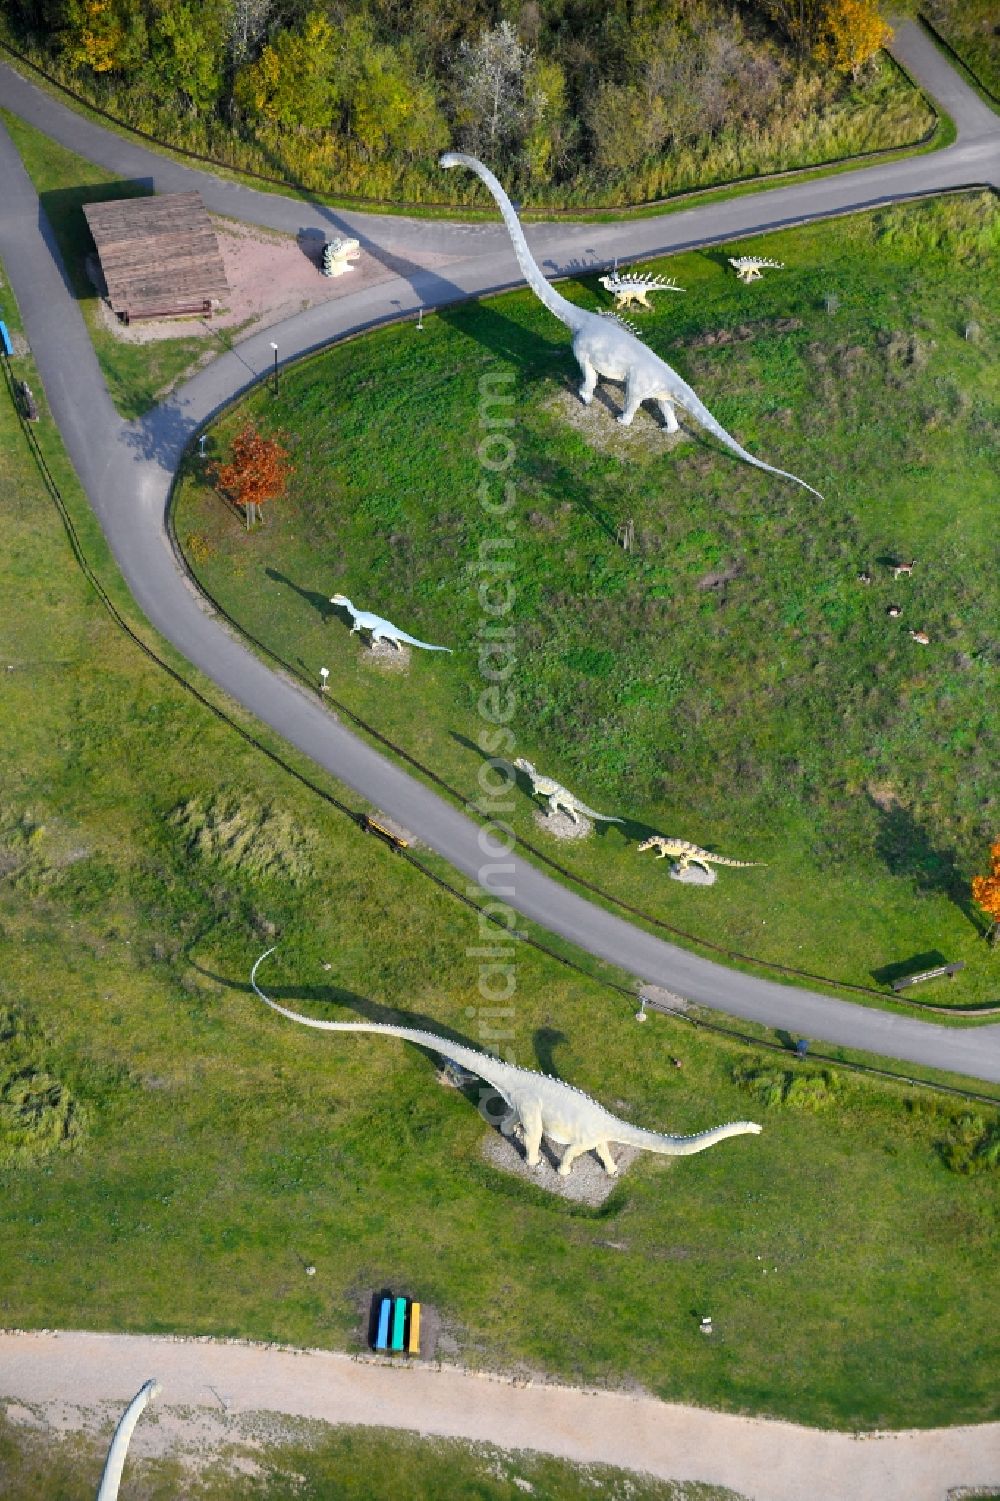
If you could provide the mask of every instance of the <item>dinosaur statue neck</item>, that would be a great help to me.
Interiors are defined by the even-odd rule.
[[[506,1087],[506,1064],[483,1053],[426,1031],[391,1024],[360,1022],[335,1022],[311,1018],[284,1007],[267,996],[256,983],[257,966],[274,950],[268,950],[256,963],[251,974],[251,983],[255,992],[270,1008],[289,1019],[317,1030],[372,1033],[395,1037],[429,1049],[442,1056],[452,1060],[490,1084],[510,1103]]]
[[[440,158],[441,167],[464,166],[476,174],[492,194],[499,208],[511,238],[520,269],[529,285],[539,299],[558,319],[576,333],[581,326],[580,310],[556,291],[542,273],[531,253],[513,206],[503,188],[492,172],[475,158],[464,153],[448,152]]]
[[[632,1146],[663,1155],[678,1156],[697,1154],[730,1137],[745,1134],[759,1134],[760,1126],[751,1122],[733,1122],[689,1136],[672,1136],[649,1131],[630,1125],[620,1134],[613,1136],[619,1144]]]

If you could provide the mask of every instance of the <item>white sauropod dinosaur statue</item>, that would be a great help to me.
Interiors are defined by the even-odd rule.
[[[97,1495],[96,1501],[117,1501],[124,1465],[131,1436],[146,1404],[162,1390],[154,1378],[145,1382],[124,1412],[116,1428],[109,1450]]]
[[[372,645],[383,640],[390,641],[400,651],[403,643],[425,650],[451,653],[453,649],[423,642],[396,627],[389,621],[371,612],[357,609],[346,595],[337,594],[329,598],[330,603],[345,608],[352,617],[351,635],[366,629],[370,632]]]
[[[537,297],[573,334],[573,350],[584,376],[579,395],[585,404],[591,403],[598,377],[625,382],[625,407],[617,421],[629,426],[642,402],[652,400],[659,406],[668,432],[676,432],[679,426],[673,406],[679,405],[740,458],[757,468],[795,482],[822,499],[820,493],[798,477],[753,457],[726,432],[679,374],[612,315],[601,315],[578,307],[560,295],[542,274],[531,254],[513,206],[495,176],[478,159],[464,153],[447,152],[439,160],[444,169],[462,165],[476,174],[494,196],[509,232],[522,273]]]
[[[309,1027],[326,1031],[373,1033],[400,1038],[435,1052],[489,1083],[509,1106],[499,1128],[508,1137],[521,1126],[528,1166],[537,1167],[541,1164],[540,1147],[543,1136],[566,1148],[557,1171],[566,1177],[576,1158],[593,1149],[610,1176],[618,1170],[609,1148],[612,1142],[669,1156],[696,1154],[731,1136],[760,1133],[761,1125],[751,1122],[734,1122],[690,1136],[673,1136],[645,1130],[619,1119],[581,1091],[563,1081],[507,1063],[427,1031],[389,1024],[323,1021],[298,1014],[270,999],[257,984],[256,975],[260,965],[274,950],[273,946],[258,958],[251,972],[251,984],[258,997],[279,1014]]]

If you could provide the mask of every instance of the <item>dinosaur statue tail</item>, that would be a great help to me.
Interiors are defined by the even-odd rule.
[[[777,476],[787,478],[823,500],[824,496],[796,475],[772,466],[750,454],[724,429],[690,387],[674,371],[674,379],[680,391],[674,393],[682,406],[708,431],[733,452],[750,465]]]
[[[626,1131],[613,1137],[619,1144],[631,1146],[663,1155],[676,1156],[691,1155],[701,1152],[730,1137],[746,1134],[759,1134],[762,1128],[759,1124],[747,1121],[728,1123],[691,1136],[672,1136],[645,1130],[639,1127],[629,1126]]]
[[[408,644],[424,650],[433,651],[444,652],[452,654],[453,649],[443,646],[426,643],[415,638],[405,632],[398,630],[397,635],[399,640]]]
[[[308,1017],[284,1007],[266,995],[257,983],[256,976],[260,964],[275,951],[273,946],[258,957],[252,969],[250,979],[253,990],[266,1005],[284,1017],[316,1030],[343,1032],[370,1033],[395,1037],[428,1049],[461,1065],[463,1069],[486,1080],[511,1104],[501,1085],[489,1069],[494,1060],[472,1049],[422,1030],[385,1023],[359,1022],[335,1022]]]
[[[624,824],[625,820],[622,818],[605,815],[599,813],[584,804],[578,802],[577,806],[580,811],[593,820],[603,822],[619,824]]]
[[[714,855],[708,857],[711,862],[723,866],[733,868],[763,868],[760,862],[747,862]]]
[[[474,157],[461,152],[447,152],[440,157],[439,164],[444,169],[462,165],[478,176],[495,199],[508,229],[522,274],[537,297],[558,319],[576,333],[582,323],[577,308],[555,290],[544,276],[534,260],[511,202],[494,174]]]

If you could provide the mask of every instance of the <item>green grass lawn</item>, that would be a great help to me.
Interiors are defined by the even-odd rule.
[[[527,1452],[508,1452],[490,1445],[426,1438],[393,1430],[327,1427],[317,1423],[280,1423],[266,1414],[258,1419],[253,1442],[235,1440],[208,1456],[204,1446],[189,1466],[180,1460],[128,1458],[123,1479],[123,1496],[142,1495],[146,1501],[226,1501],[235,1496],[250,1501],[398,1501],[403,1483],[406,1501],[519,1501],[533,1493],[544,1501],[574,1501],[597,1493],[606,1501],[740,1501],[734,1492],[720,1487],[662,1481],[601,1466],[581,1466]],[[55,1436],[48,1430],[16,1426],[0,1414],[0,1483],[7,1501],[90,1501],[103,1466],[107,1446],[77,1434]]]
[[[0,109],[0,118],[17,146],[54,233],[72,291],[80,306],[116,409],[127,419],[137,418],[154,406],[180,377],[213,351],[203,336],[189,334],[144,344],[127,343],[116,337],[105,324],[97,292],[86,271],[85,260],[95,249],[83,211],[84,203],[148,196],[148,186],[119,178],[62,147],[8,112]]]
[[[677,365],[728,430],[758,455],[809,480],[826,499],[744,465],[700,433],[672,447],[648,418],[622,440],[609,412],[594,407],[581,428],[576,369],[563,331],[527,292],[473,305],[347,343],[286,373],[278,399],[262,387],[228,414],[208,438],[216,456],[247,417],[284,435],[298,465],[289,494],[251,536],[219,499],[201,462],[191,462],[175,499],[175,530],[198,580],[246,632],[311,682],[328,665],[332,695],[470,801],[480,797],[480,558],[512,558],[515,717],[491,744],[505,754],[526,756],[599,809],[628,819],[582,844],[560,845],[536,828],[525,784],[508,799],[515,831],[577,875],[681,930],[749,955],[885,992],[890,977],[947,958],[967,965],[956,981],[919,992],[939,1005],[995,1002],[1000,994],[1000,959],[983,943],[967,890],[998,830],[996,767],[1000,758],[996,573],[997,325],[986,261],[999,240],[996,200],[971,195],[792,231],[757,242],[676,257],[659,266],[687,289],[637,316],[652,345]],[[339,591],[424,639],[455,647],[453,658],[416,653],[408,674],[381,673],[326,600]],[[723,872],[712,891],[680,886],[636,842],[655,829],[767,868]],[[504,476],[480,468],[480,381],[509,381],[511,428],[494,432],[486,458],[503,463],[508,433],[517,457]],[[725,255],[759,248],[788,267],[749,289],[736,284]],[[513,507],[497,521],[478,502],[481,480],[495,499],[505,477],[515,484]],[[892,583],[888,561],[919,559],[911,579]],[[567,290],[589,306],[608,301],[590,281]],[[637,548],[626,553],[615,536],[631,520]],[[910,641],[908,629],[927,630],[928,648]]]
[[[989,1138],[991,1112],[846,1076],[841,1090],[806,1065],[802,1080],[775,1078],[773,1056],[658,1018],[636,1027],[628,1000],[532,949],[519,950],[510,1017],[477,1006],[481,937],[476,916],[260,754],[150,662],[112,623],[80,575],[4,396],[0,412],[8,506],[0,568],[0,750],[6,770],[0,802],[0,1036],[4,1040],[0,1081],[0,1320],[4,1325],[212,1333],[356,1350],[363,1339],[371,1290],[399,1285],[439,1311],[454,1359],[593,1382],[635,1381],[664,1397],[847,1427],[947,1423],[995,1416],[996,1331],[991,1294],[996,1201],[991,1177],[949,1168]],[[436,1084],[434,1063],[412,1047],[379,1039],[319,1037],[275,1018],[247,990],[251,960],[277,940],[266,978],[273,993],[322,1014],[399,1016],[483,1046],[501,1029],[514,1060],[561,1074],[634,1121],[679,1132],[758,1115],[766,1130],[690,1159],[641,1159],[600,1212],[574,1208],[494,1172],[479,1157],[485,1127],[468,1101]],[[42,406],[38,434],[96,567],[122,609],[128,602]],[[719,1337],[701,1338],[697,1319],[709,1309]],[[20,326],[5,286],[0,316]],[[30,360],[14,367],[40,391]]]

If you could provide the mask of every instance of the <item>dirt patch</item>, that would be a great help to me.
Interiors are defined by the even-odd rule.
[[[765,334],[781,334],[800,330],[804,325],[800,318],[788,317],[737,325],[733,328],[709,332],[697,336],[685,342],[685,348],[698,349],[725,346],[740,342],[744,342]]]
[[[232,330],[241,338],[258,328],[270,326],[315,305],[350,294],[399,274],[401,263],[390,251],[376,255],[363,251],[346,274],[332,279],[321,275],[322,248],[335,231],[306,226],[294,236],[211,215],[230,290],[228,297],[210,318],[192,317],[143,321],[127,326],[120,322],[105,302],[101,304],[105,325],[120,341],[141,344],[182,337],[203,337],[217,342],[219,330]],[[456,257],[420,252],[404,264],[415,269],[428,269],[452,262]],[[96,255],[87,261],[87,273],[102,298],[106,293]]]
[[[661,416],[646,405],[640,408],[630,426],[624,427],[616,420],[624,405],[623,387],[616,383],[610,391],[600,384],[589,407],[584,405],[575,389],[565,388],[544,404],[543,409],[570,425],[595,449],[613,455],[623,462],[632,461],[646,454],[658,454],[684,440],[687,435],[683,429],[674,434],[667,433]]]

